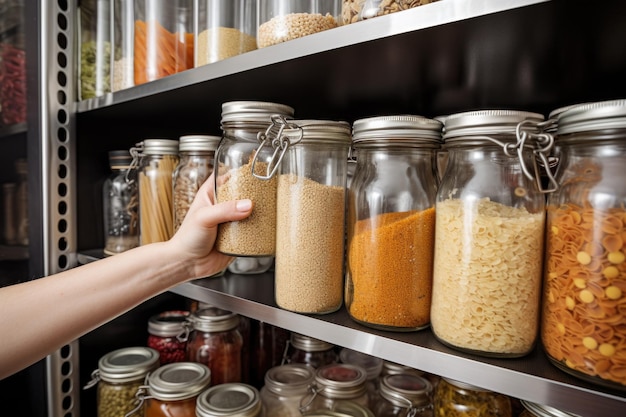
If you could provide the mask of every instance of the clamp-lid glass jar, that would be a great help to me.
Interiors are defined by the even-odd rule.
[[[465,415],[474,415],[484,417],[512,417],[512,407],[510,398],[508,396],[458,381],[453,380],[446,378],[441,378],[435,390],[433,402],[436,417],[448,417],[462,413]]]
[[[197,417],[258,417],[263,415],[263,405],[261,401],[259,391],[254,387],[247,384],[239,383],[223,383],[225,384],[215,385],[200,394],[197,400],[196,409],[196,413]]]
[[[326,365],[338,362],[338,357],[335,351],[335,346],[331,343],[293,332],[292,331],[289,342],[291,349],[288,345],[288,363],[299,363],[309,365],[316,369]]]
[[[408,373],[401,373],[393,375],[387,375],[382,378],[380,384],[380,394],[381,400],[377,402],[374,412],[377,417],[433,417],[432,393],[433,389],[431,384],[427,379]]]
[[[302,399],[301,406],[301,412],[304,414],[308,412],[323,410],[335,410],[337,403],[348,402],[353,402],[368,410],[369,401],[366,383],[367,375],[365,370],[361,367],[357,365],[337,363],[323,366],[316,370],[315,379],[315,385],[311,389],[309,394]]]
[[[147,346],[159,351],[159,362],[161,366],[170,363],[185,361],[186,355],[186,345],[185,338],[187,330],[186,324],[188,319],[189,313],[188,311],[173,310],[164,312],[151,316],[148,321],[148,333]]]
[[[301,415],[299,407],[302,399],[306,396],[314,381],[315,375],[315,370],[310,366],[303,364],[287,364],[274,367],[268,370],[265,375],[264,384],[260,391],[261,398],[266,412],[265,417],[300,417]]]
[[[546,247],[541,335],[544,348],[551,362],[564,371],[590,382],[622,390],[626,389],[626,329],[624,322],[626,299],[626,184],[623,179],[626,162],[626,99],[576,105],[559,115],[555,145],[560,162],[555,176],[560,188],[548,196]]]
[[[522,111],[487,110],[449,115],[445,121],[444,146],[450,157],[437,195],[435,245],[431,323],[434,335],[449,346],[487,356],[516,357],[528,354],[534,347],[538,333],[542,265],[545,215],[545,196],[539,188],[539,169],[535,158],[541,157],[545,163],[553,138],[540,132],[543,115]]]
[[[367,391],[368,391],[369,408],[373,410],[375,406],[380,400],[379,391],[379,380],[383,367],[383,360],[380,358],[346,348],[342,348],[339,354],[339,359],[341,363],[346,363],[361,366],[366,372],[367,377],[366,380]]]
[[[263,134],[272,124],[271,116],[278,115],[288,118],[293,116],[294,109],[283,104],[255,101],[236,101],[223,103],[221,125],[223,132],[223,138],[215,154],[216,175],[215,194],[217,202],[221,202],[240,199],[252,199],[255,208],[248,218],[235,222],[228,222],[219,225],[216,241],[216,249],[223,253],[234,256],[274,256],[276,248],[276,201],[277,179],[273,177],[268,179],[259,179],[255,174],[264,175],[274,152],[272,146],[259,146],[258,135]]]
[[[435,217],[435,205],[438,183],[436,171],[436,152],[441,143],[441,122],[415,115],[399,115],[367,118],[355,121],[353,127],[353,146],[356,156],[356,167],[348,197],[348,237],[346,291],[346,306],[351,318],[370,327],[403,331],[418,330],[429,326],[432,284]]]

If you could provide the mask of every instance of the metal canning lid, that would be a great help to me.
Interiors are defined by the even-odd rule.
[[[183,152],[186,151],[215,151],[217,148],[221,139],[221,136],[203,135],[186,135],[179,138],[179,151]]]
[[[148,386],[149,394],[157,399],[164,401],[172,401],[188,399],[196,396],[209,387],[211,380],[211,372],[208,366],[194,362],[177,362],[163,365],[150,374],[148,378]]]
[[[557,131],[558,135],[607,129],[619,129],[626,128],[626,99],[621,99],[576,105],[560,114],[557,120],[558,126]]]
[[[262,406],[258,390],[250,385],[239,383],[223,383],[212,387],[206,390],[199,395],[196,405],[196,412],[198,417],[214,417],[225,416],[248,417],[257,416],[261,412]]]
[[[295,110],[287,105],[272,102],[254,101],[231,101],[222,104],[222,108],[221,121],[222,125],[229,123],[238,122],[254,124],[260,124],[269,125],[271,122],[270,116],[277,114],[292,118]]]
[[[116,169],[128,168],[133,160],[132,156],[128,150],[112,150],[114,151],[109,151],[108,155],[109,163],[110,167]]]
[[[108,382],[117,383],[122,383],[135,381],[143,378],[150,372],[159,366],[159,353],[154,349],[146,347],[129,347],[112,351],[100,358],[98,365],[101,379]]]
[[[518,124],[522,122],[530,122],[527,128],[539,133],[539,128],[532,126],[544,121],[544,116],[538,113],[514,110],[481,110],[452,114],[447,116],[445,122],[445,132],[443,135],[444,143],[460,141],[467,142],[472,140],[471,136],[511,135],[514,140]]]
[[[567,412],[561,411],[552,407],[531,402],[523,400],[520,400],[523,406],[537,417],[578,417],[578,415],[572,414]]]
[[[266,373],[264,379],[266,388],[271,391],[280,395],[286,392],[301,391],[305,392],[315,379],[315,369],[309,365],[303,364],[286,364],[270,368]]]
[[[327,351],[335,347],[334,345],[324,341],[320,340],[307,336],[296,333],[291,333],[290,342],[293,346],[295,348],[308,352],[312,352]]]
[[[149,155],[172,154],[174,155],[178,154],[179,142],[180,141],[168,139],[145,139],[143,142],[143,155]]]
[[[329,398],[334,398],[345,399],[357,397],[366,392],[366,371],[360,366],[349,364],[328,364],[317,369],[315,379],[318,391],[323,396]]]
[[[355,147],[359,145],[379,144],[383,143],[388,144],[396,144],[404,146],[437,147],[441,144],[442,128],[442,124],[440,121],[416,115],[395,115],[393,116],[380,116],[365,118],[357,120],[353,123],[353,140]]]
[[[480,392],[492,392],[489,390],[485,389],[466,383],[459,381],[454,380],[447,378],[442,377],[441,379],[444,380],[451,385],[455,387],[467,389]]]
[[[231,330],[236,328],[239,324],[240,319],[238,314],[215,307],[209,307],[195,312],[188,318],[192,324],[194,329],[197,330],[207,332],[218,332]]]
[[[413,368],[403,365],[388,361],[383,361],[383,369],[381,372],[382,375],[389,375],[401,373],[411,373],[417,375],[423,375],[423,372]]]
[[[299,144],[313,143],[332,143],[343,142],[346,144],[351,144],[351,128],[349,123],[344,121],[314,120],[310,119],[308,120],[289,120],[289,123],[297,125],[301,129],[302,135]]]
[[[171,337],[179,335],[184,329],[190,313],[186,311],[168,311],[150,317],[148,321],[148,332],[153,335],[163,337]]]
[[[367,379],[370,380],[378,377],[382,371],[383,363],[383,359],[346,348],[343,348],[340,352],[339,359],[340,357],[341,362],[351,364],[358,365],[364,368],[367,373]]]
[[[386,375],[381,379],[380,390],[380,395],[389,401],[394,405],[407,408],[410,406],[420,406],[427,405],[430,401],[430,397],[432,390],[432,384],[426,379],[410,373],[400,373],[402,374]]]

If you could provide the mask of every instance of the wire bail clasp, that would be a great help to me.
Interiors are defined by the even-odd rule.
[[[265,131],[257,133],[257,138],[260,144],[254,154],[251,166],[252,174],[255,177],[262,180],[268,180],[272,178],[280,165],[285,154],[290,146],[301,141],[303,136],[303,129],[295,123],[289,123],[283,115],[273,115],[271,118],[271,124]],[[270,143],[274,151],[268,163],[265,175],[258,174],[256,170],[256,165],[260,151]]]

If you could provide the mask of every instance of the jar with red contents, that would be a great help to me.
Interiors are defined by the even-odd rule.
[[[186,343],[185,338],[186,328],[185,324],[189,315],[189,311],[167,311],[150,317],[148,324],[148,333],[147,346],[152,348],[158,351],[160,355],[160,365],[171,363],[184,361],[186,357]]]
[[[187,341],[186,354],[187,360],[204,364],[210,368],[212,376],[212,385],[242,381],[242,353],[243,339],[238,329],[240,317],[235,313],[214,307],[210,307],[194,312],[189,318],[192,328]]]

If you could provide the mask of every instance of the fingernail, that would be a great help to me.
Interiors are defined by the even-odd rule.
[[[252,207],[252,201],[249,199],[244,199],[242,200],[238,200],[236,203],[236,209],[239,211],[249,211]]]

